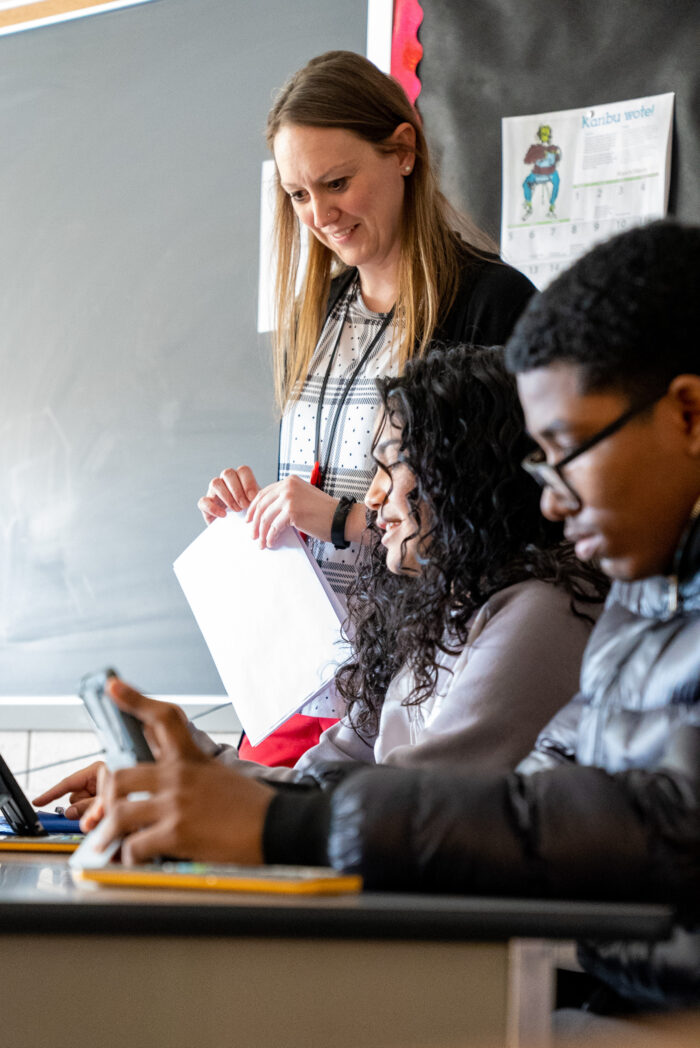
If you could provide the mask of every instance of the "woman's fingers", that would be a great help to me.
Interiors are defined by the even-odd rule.
[[[222,471],[221,478],[229,489],[234,493],[240,509],[246,509],[261,488],[249,466],[241,466],[236,470],[230,469]]]
[[[253,526],[253,538],[258,540],[261,547],[273,547],[284,529],[290,526],[295,527],[304,534],[311,535],[324,541],[329,541],[333,516],[338,500],[296,476],[290,476],[265,488],[258,494],[249,507],[246,518]]]
[[[272,484],[260,490],[250,504],[245,518],[247,522],[252,524],[252,536],[254,540],[259,538],[259,518],[261,513],[274,497],[274,494],[277,484]]]
[[[212,480],[207,493],[212,499],[217,498],[229,509],[236,511],[247,509],[259,489],[258,485],[251,470],[247,467],[241,467],[237,470],[229,468],[223,471],[220,476]]]
[[[202,514],[207,525],[211,524],[215,519],[225,517],[227,510],[226,506],[217,498],[212,498],[208,496],[204,496],[198,500],[197,506]]]
[[[260,488],[252,470],[244,464],[237,469],[229,468],[223,470],[219,476],[212,479],[205,495],[199,499],[197,504],[204,517],[206,523],[210,524],[214,519],[225,517],[228,510],[237,512],[248,508]]]
[[[208,495],[213,499],[217,499],[227,510],[240,511],[247,503],[243,488],[238,478],[237,471],[230,469],[223,472],[221,476],[212,480],[208,490]]]
[[[292,508],[282,499],[278,499],[261,514],[259,522],[259,541],[262,548],[274,548],[277,541],[285,530],[296,523],[292,518]]]
[[[260,547],[272,546],[275,540],[290,523],[288,508],[281,491],[278,483],[263,489],[249,509],[247,518],[252,524],[252,536],[254,540],[258,540]]]

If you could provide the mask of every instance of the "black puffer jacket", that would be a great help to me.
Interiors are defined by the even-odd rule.
[[[512,774],[382,769],[358,772],[327,794],[306,797],[297,811],[296,828],[313,823],[328,842],[328,859],[335,867],[361,872],[368,888],[437,892],[609,899],[649,899],[671,901],[679,907],[679,927],[673,941],[655,946],[629,944],[581,946],[582,962],[626,998],[654,1006],[700,1002],[700,922],[700,850],[700,527],[697,522],[685,543],[678,584],[664,577],[614,587],[587,648],[582,671],[582,692],[544,729],[534,753]]]

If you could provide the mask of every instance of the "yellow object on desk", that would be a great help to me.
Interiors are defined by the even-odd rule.
[[[15,834],[0,835],[0,851],[39,852],[55,852],[72,853],[76,851],[84,839],[84,834],[49,834],[45,836],[22,836]]]
[[[257,867],[189,862],[164,862],[159,864],[128,866],[114,863],[101,868],[72,869],[74,878],[114,886],[124,886],[244,892],[326,895],[357,893],[362,890],[362,878],[358,876],[341,874],[330,868],[274,865]]]

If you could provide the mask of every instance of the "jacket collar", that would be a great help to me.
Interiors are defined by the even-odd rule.
[[[674,572],[666,576],[655,576],[632,583],[615,582],[611,590],[609,601],[621,604],[633,612],[646,618],[670,619],[678,612],[700,610],[700,497],[694,506],[674,557]]]

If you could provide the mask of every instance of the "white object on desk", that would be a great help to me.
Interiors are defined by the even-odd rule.
[[[96,845],[100,839],[100,828],[99,826],[84,837],[82,842],[75,852],[73,852],[68,861],[69,866],[77,871],[84,869],[102,869],[109,863],[116,854],[121,846],[121,838],[116,838],[109,843],[103,851],[96,851]]]
[[[225,518],[214,521],[175,561],[174,570],[186,596],[226,689],[250,742],[256,745],[315,696],[333,676],[336,666],[348,656],[348,647],[341,637],[342,607],[294,528],[284,532],[273,549],[261,549],[252,538],[250,525],[245,522],[245,513],[229,512]]]

